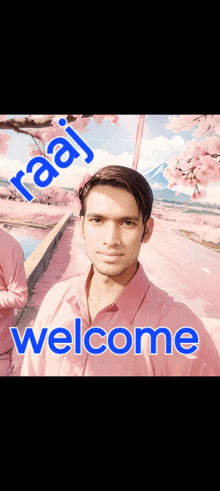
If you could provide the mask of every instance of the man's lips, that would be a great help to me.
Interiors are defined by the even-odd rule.
[[[120,257],[122,257],[123,254],[119,253],[116,253],[112,254],[114,253],[99,252],[99,253],[102,257],[104,261],[111,263],[118,261]]]
[[[122,253],[117,252],[113,253],[103,252],[98,252],[99,254],[111,257],[117,257],[123,255]]]

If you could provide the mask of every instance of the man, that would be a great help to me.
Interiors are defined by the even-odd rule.
[[[24,257],[22,248],[15,238],[13,237],[1,228],[0,229],[0,376],[6,376],[11,375],[12,353],[14,342],[9,328],[14,326],[14,309],[25,307],[28,299],[28,295],[26,277],[24,266]]]
[[[46,341],[40,355],[34,353],[29,343],[24,359],[21,375],[61,375],[110,376],[125,375],[129,376],[220,375],[220,357],[210,337],[200,320],[183,304],[175,301],[169,295],[152,284],[147,277],[138,259],[141,244],[145,245],[152,235],[154,222],[151,216],[153,197],[151,189],[144,177],[135,170],[121,166],[108,166],[99,171],[80,189],[79,196],[81,203],[81,236],[85,241],[86,252],[93,265],[84,274],[67,280],[56,285],[47,293],[37,317],[34,329],[36,339],[38,340],[43,327],[48,327],[47,335],[54,329],[61,325],[72,333],[72,349],[65,354],[55,354]],[[199,347],[194,354],[182,354],[174,349],[171,355],[166,354],[164,336],[161,332],[157,337],[157,354],[151,354],[149,332],[142,335],[142,353],[137,355],[132,348],[124,354],[117,354],[108,348],[99,355],[96,349],[107,344],[107,336],[114,328],[122,326],[130,332],[134,340],[135,328],[150,327],[155,330],[162,326],[168,328],[174,337],[176,331],[183,327],[188,326],[195,330],[199,337]],[[97,332],[91,336],[90,342],[95,354],[86,349],[85,342],[78,353],[78,342],[74,336],[76,332],[75,318],[81,318],[83,339],[89,328],[98,326],[106,331],[106,337]],[[118,333],[114,339],[115,346],[120,350],[125,344],[124,333]],[[64,343],[58,342],[57,347],[63,347]]]

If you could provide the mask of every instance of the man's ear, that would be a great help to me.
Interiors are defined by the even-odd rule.
[[[80,234],[81,238],[85,239],[83,238],[85,238],[84,233],[84,216],[81,216],[79,227],[80,229]]]
[[[153,217],[150,217],[146,223],[145,228],[145,232],[144,236],[142,240],[142,243],[147,243],[150,239],[151,236],[153,232],[154,225],[154,221]]]

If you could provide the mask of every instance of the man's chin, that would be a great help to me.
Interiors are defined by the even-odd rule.
[[[124,271],[128,268],[120,268],[120,269],[114,265],[109,265],[103,266],[97,265],[93,265],[98,272],[100,274],[106,276],[113,277],[117,277],[124,273]]]
[[[127,270],[128,275],[130,274],[130,270],[134,268],[134,263],[125,265],[119,265],[121,266],[114,264],[97,264],[93,263],[94,268],[96,269],[99,274],[110,277],[118,277],[126,273]]]

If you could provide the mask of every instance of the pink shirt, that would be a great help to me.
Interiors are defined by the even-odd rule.
[[[136,355],[133,348],[127,353],[123,355],[116,355],[108,349],[100,355],[89,354],[82,344],[82,355],[74,354],[74,349],[63,355],[53,353],[50,349],[46,340],[40,355],[35,355],[29,341],[22,368],[21,375],[50,376],[71,376],[75,375],[92,376],[129,376],[220,375],[220,357],[208,333],[201,322],[189,308],[183,304],[175,301],[168,294],[151,283],[147,277],[140,263],[135,275],[117,298],[114,303],[101,310],[90,326],[86,293],[86,283],[93,271],[93,266],[82,275],[57,284],[51,288],[45,297],[35,322],[34,331],[37,340],[43,327],[49,327],[47,337],[51,330],[63,326],[71,332],[74,345],[74,317],[82,317],[82,334],[91,326],[102,327],[107,333],[114,328],[119,326],[127,328],[131,333],[134,340],[134,327],[151,327],[155,329],[160,326],[168,327],[172,332],[173,336],[179,328],[187,326],[195,329],[199,336],[199,349],[193,354],[187,355],[180,354],[173,346],[173,355],[165,355],[165,342],[163,333],[157,336],[157,355],[150,355],[150,336],[146,334],[142,336],[142,355]],[[97,333],[91,337],[91,345],[98,348],[102,343],[107,345],[107,335],[101,338]],[[124,334],[118,334],[115,340],[116,347],[123,347],[125,343]],[[61,343],[56,347],[64,347]]]
[[[14,327],[14,308],[21,308],[25,306],[28,300],[28,295],[26,277],[24,265],[24,257],[22,248],[15,238],[5,231],[0,228],[0,354],[4,353],[12,348],[14,344],[9,327]]]

